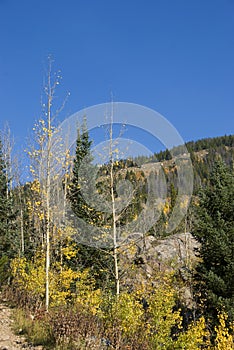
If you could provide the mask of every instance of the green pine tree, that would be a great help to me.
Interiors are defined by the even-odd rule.
[[[7,170],[2,151],[2,143],[0,139],[0,285],[4,282],[8,276],[7,271],[8,264],[10,259],[15,256],[17,252],[18,242],[16,235],[15,224],[15,215],[13,207],[13,198],[9,192],[8,185],[9,187],[9,181],[7,177]]]
[[[92,159],[91,148],[92,142],[89,138],[89,132],[88,134],[85,119],[82,128],[82,133],[78,129],[78,134],[76,144],[76,151],[73,166],[73,172],[69,187],[69,194],[68,196],[74,215],[86,222],[89,225],[100,226],[104,225],[104,217],[103,213],[98,211],[89,204],[83,194],[85,191],[89,191],[98,195],[95,183],[90,184],[88,181],[92,178],[92,173],[96,172],[94,165],[92,165]],[[112,286],[111,276],[112,272],[112,264],[113,266],[112,258],[109,252],[103,249],[101,250],[93,246],[89,246],[85,244],[78,243],[77,247],[78,249],[78,253],[77,260],[80,268],[91,268],[94,277],[96,278],[97,286],[105,288]],[[82,235],[89,234],[82,231]]]
[[[80,218],[90,224],[90,223],[94,224],[99,218],[98,214],[95,209],[90,206],[85,200],[84,193],[90,193],[91,186],[95,185],[94,183],[90,184],[87,180],[91,179],[92,181],[92,176],[95,172],[95,168],[92,164],[92,160],[91,149],[92,141],[90,140],[85,121],[84,122],[82,128],[82,134],[78,129],[78,134],[76,144],[76,151],[73,166],[73,172],[71,181],[69,185],[69,198],[73,212],[76,216]],[[92,187],[93,192],[96,190]]]
[[[209,180],[209,185],[201,191],[199,198],[199,204],[196,211],[196,221],[193,233],[197,240],[201,243],[200,254],[202,260],[197,267],[197,272],[195,277],[197,286],[199,287],[201,293],[201,297],[205,302],[206,312],[214,322],[217,307],[218,309],[226,306],[230,319],[234,319],[234,178],[233,171],[226,167],[222,161],[217,161]]]

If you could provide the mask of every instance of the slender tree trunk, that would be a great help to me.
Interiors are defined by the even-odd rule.
[[[116,212],[115,204],[114,187],[114,171],[113,166],[114,164],[113,153],[113,110],[112,112],[110,130],[110,148],[109,150],[111,167],[110,170],[110,186],[111,192],[112,212],[113,226],[112,230],[113,236],[113,249],[114,247],[113,254],[115,270],[115,277],[116,295],[118,296],[120,292],[119,270],[118,259],[118,253],[117,236],[117,232],[116,223],[117,219]]]
[[[46,311],[48,311],[49,305],[49,292],[50,282],[49,278],[50,264],[50,223],[51,219],[50,210],[50,199],[51,185],[51,181],[50,177],[51,177],[50,171],[51,167],[51,138],[52,134],[51,119],[51,104],[52,100],[51,81],[50,83],[51,75],[51,70],[49,70],[48,79],[48,89],[47,122],[48,122],[47,129],[47,133],[48,137],[47,138],[46,171],[46,192],[45,190],[46,198],[46,303]]]
[[[24,235],[24,227],[23,214],[23,210],[21,205],[20,212],[20,224],[21,240],[21,254],[24,255],[25,248]]]
[[[117,297],[119,295],[120,291],[119,271],[118,260],[118,252],[117,237],[116,220],[115,201],[113,183],[113,165],[111,165],[111,170],[110,174],[111,178],[111,191],[112,209],[113,227],[113,239],[114,253],[113,251],[114,257],[115,275],[116,293]]]
[[[49,279],[50,261],[50,211],[48,206],[47,209],[46,207],[47,213],[46,234],[46,311],[48,311],[49,305],[49,283],[50,283]]]
[[[56,163],[61,154],[54,149],[56,142],[54,136],[58,129],[53,124],[53,122],[63,108],[66,100],[64,102],[61,107],[53,112],[52,104],[56,88],[59,83],[60,75],[52,76],[52,60],[50,56],[48,59],[48,73],[46,86],[44,88],[46,99],[46,103],[42,105],[43,109],[44,117],[40,119],[38,123],[35,124],[35,131],[37,147],[32,149],[33,150],[29,154],[33,162],[31,171],[36,181],[38,181],[39,188],[35,190],[40,197],[39,206],[40,211],[38,213],[37,218],[39,222],[37,229],[39,234],[40,233],[42,249],[45,255],[45,307],[48,312],[50,301],[50,290],[51,244],[54,226],[52,223],[54,208],[51,199],[53,199],[56,194],[54,187],[54,181],[56,177]],[[41,227],[43,224],[43,230]]]
[[[18,192],[19,206],[19,210],[20,216],[19,214],[20,226],[20,247],[19,252],[20,250],[20,255],[24,256],[25,246],[24,228],[24,219],[23,214],[24,200],[22,197],[22,190],[21,185],[19,179],[18,182]]]

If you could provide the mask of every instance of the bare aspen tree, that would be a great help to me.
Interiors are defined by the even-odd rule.
[[[41,198],[40,208],[43,208],[44,214],[42,218],[44,222],[45,246],[45,306],[47,311],[48,311],[50,300],[50,282],[49,278],[51,251],[51,240],[53,232],[53,197],[56,193],[55,184],[55,177],[59,175],[56,172],[58,162],[60,162],[62,156],[59,151],[59,146],[60,139],[55,137],[58,132],[58,127],[55,126],[55,120],[63,108],[66,101],[66,98],[61,106],[61,107],[54,112],[53,104],[54,102],[56,88],[59,84],[61,78],[59,74],[52,74],[52,60],[49,56],[48,63],[48,69],[46,82],[44,90],[46,100],[43,104],[43,116],[35,126],[34,128],[36,144],[29,153],[29,155],[32,161],[30,169],[34,180],[34,184]]]
[[[23,209],[22,204],[23,206],[22,200],[22,196],[21,189],[19,189],[19,193],[20,207],[20,225],[21,241],[21,251],[22,255],[24,255],[25,247],[24,230],[24,222],[23,213]]]
[[[124,215],[128,206],[131,202],[134,195],[137,189],[130,189],[128,182],[124,181],[125,185],[125,191],[122,197],[120,192],[116,197],[116,181],[118,181],[117,176],[118,172],[116,171],[115,167],[118,163],[118,156],[120,152],[119,145],[119,139],[124,132],[123,128],[120,132],[117,138],[114,138],[114,134],[113,130],[114,124],[114,114],[113,103],[109,120],[107,133],[108,141],[107,140],[108,146],[103,151],[108,153],[108,174],[104,182],[108,183],[107,187],[110,194],[110,204],[108,212],[109,212],[111,219],[111,223],[110,234],[112,243],[110,243],[112,250],[111,254],[113,258],[114,262],[114,268],[115,290],[116,296],[118,297],[120,293],[120,279],[121,275],[120,270],[120,265],[122,269],[124,264],[120,264],[122,254],[123,255],[136,243],[125,241],[124,237],[121,237],[121,226],[120,222]],[[99,154],[100,159],[102,154]]]
[[[110,139],[109,146],[110,166],[110,180],[111,200],[112,207],[113,231],[113,254],[115,271],[115,275],[116,295],[118,296],[120,292],[119,270],[118,261],[118,253],[117,236],[117,232],[116,225],[117,221],[116,208],[115,202],[114,187],[114,175],[113,170],[114,172],[113,166],[114,168],[113,147],[113,111],[112,109],[110,128]]]
[[[47,139],[46,158],[46,179],[45,186],[46,208],[46,302],[45,300],[46,305],[46,309],[48,312],[49,304],[49,280],[50,258],[50,231],[51,211],[50,206],[51,178],[50,174],[51,162],[51,145],[52,127],[51,112],[52,102],[54,94],[55,85],[51,86],[51,62],[49,62],[49,68],[47,86],[45,90],[47,98],[47,129],[46,131],[47,135]]]
[[[128,267],[123,265],[123,261],[121,261],[128,252],[136,249],[137,244],[141,241],[144,243],[145,238],[145,234],[150,221],[153,221],[156,215],[159,216],[160,214],[161,199],[159,197],[158,188],[160,188],[161,178],[159,169],[155,169],[155,170],[148,179],[148,196],[147,203],[142,208],[142,212],[138,215],[136,213],[136,221],[134,221],[121,226],[121,222],[129,206],[137,192],[139,184],[132,188],[131,181],[125,179],[123,182],[123,186],[121,191],[117,190],[118,194],[116,197],[116,183],[118,171],[116,171],[115,166],[118,162],[115,155],[120,153],[120,149],[118,147],[118,138],[114,138],[113,132],[114,120],[114,111],[112,106],[109,130],[108,129],[109,143],[108,153],[109,157],[109,186],[111,199],[112,233],[114,268],[116,295],[120,295],[120,279],[123,272],[126,272]],[[138,236],[137,241],[128,237],[130,233],[137,232],[141,232]],[[121,271],[124,267],[125,271]],[[127,161],[128,158],[124,160]]]

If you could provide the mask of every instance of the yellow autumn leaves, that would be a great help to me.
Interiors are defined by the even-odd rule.
[[[101,302],[101,292],[99,289],[95,289],[95,280],[90,275],[88,270],[80,271],[75,271],[65,265],[61,268],[60,263],[55,262],[51,265],[50,276],[50,291],[51,307],[55,307],[68,304],[71,302],[80,306],[88,312],[96,314]],[[41,305],[43,299],[45,294],[45,255],[37,253],[32,261],[28,260],[25,258],[16,258],[12,260],[11,265],[12,274],[14,279],[14,285],[16,289],[26,295],[37,305]],[[75,253],[66,249],[64,253],[68,259]]]
[[[190,323],[187,330],[183,330],[181,312],[176,307],[176,295],[171,276],[167,275],[144,283],[136,283],[131,293],[124,291],[118,296],[106,294],[95,286],[95,280],[88,269],[75,271],[65,266],[61,267],[59,262],[52,264],[50,274],[51,286],[50,290],[51,308],[69,304],[78,307],[83,312],[97,317],[105,323],[107,333],[114,330],[123,338],[130,339],[136,337],[143,342],[145,338],[151,349],[180,350],[196,350],[204,348],[211,350],[233,350],[233,335],[227,325],[227,316],[224,312],[219,314],[219,325],[215,328],[216,336],[214,345],[211,345],[210,336],[204,317]],[[34,261],[28,261],[24,258],[17,258],[12,261],[11,268],[16,288],[32,297],[38,303],[42,301],[45,287],[44,278],[44,270],[45,258],[36,253]],[[69,245],[63,252],[67,258],[72,257],[74,253],[74,246],[69,252]],[[171,333],[174,328],[174,334]]]

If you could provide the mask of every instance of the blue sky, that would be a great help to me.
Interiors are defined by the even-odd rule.
[[[60,69],[63,77],[62,83],[57,90],[57,101],[62,101],[68,91],[71,93],[65,108],[60,116],[61,121],[77,111],[99,103],[109,102],[113,93],[113,100],[140,104],[158,111],[175,126],[185,141],[234,133],[234,0],[65,0],[0,0],[0,127],[8,120],[17,144],[23,144],[32,130],[34,120],[40,116],[41,110],[40,103],[47,56],[51,53],[55,59],[54,70]]]

